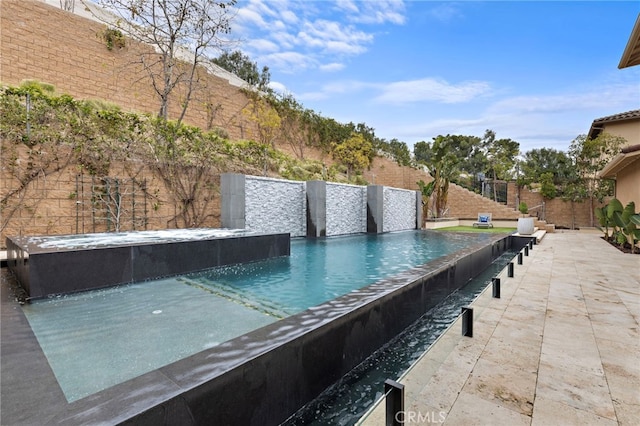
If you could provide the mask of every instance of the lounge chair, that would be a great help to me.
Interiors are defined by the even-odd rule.
[[[493,228],[493,225],[491,221],[492,217],[492,213],[480,213],[479,212],[477,221],[473,223],[473,227],[484,228]]]

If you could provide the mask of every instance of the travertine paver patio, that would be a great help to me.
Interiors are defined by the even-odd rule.
[[[546,235],[541,244],[535,245],[521,266],[516,263],[514,278],[501,273],[501,299],[494,299],[490,287],[474,302],[474,337],[462,337],[460,319],[446,332],[400,381],[405,385],[405,419],[407,424],[494,425],[640,425],[640,256],[622,253],[602,240],[599,233],[586,231],[566,231]],[[360,421],[364,425],[384,425],[384,403],[380,405]]]

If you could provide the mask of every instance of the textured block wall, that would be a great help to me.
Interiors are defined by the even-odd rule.
[[[327,183],[326,219],[327,223],[327,236],[360,233],[366,232],[366,206],[367,198],[366,187],[360,186]]]
[[[58,7],[33,0],[1,0],[0,8],[0,83],[17,85],[24,80],[33,79],[53,84],[58,92],[67,93],[77,98],[100,99],[116,103],[126,110],[154,113],[159,111],[159,102],[146,72],[140,64],[140,51],[149,51],[150,47],[129,40],[125,48],[108,50],[101,35],[105,28],[104,24],[62,10]],[[201,71],[196,94],[185,117],[185,122],[202,128],[223,127],[233,139],[250,137],[257,132],[255,124],[244,118],[240,112],[248,103],[248,98],[239,87],[229,84],[229,80]],[[186,88],[178,85],[176,95],[169,106],[169,118],[177,118],[181,110],[180,98]],[[76,9],[82,7],[76,1]]]
[[[387,232],[410,229],[416,229],[417,218],[416,215],[416,192],[408,190],[386,187],[384,187],[384,191],[383,232]]]
[[[246,216],[245,228],[253,231],[275,233],[290,233],[292,237],[306,236],[306,186],[305,182],[246,176],[245,196]]]

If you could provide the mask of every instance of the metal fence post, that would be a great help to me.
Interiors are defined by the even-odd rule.
[[[508,277],[514,277],[514,263],[512,262],[511,261],[508,265]]]
[[[386,426],[398,426],[404,424],[404,385],[400,384],[393,380],[387,379],[384,383],[384,390],[386,397],[386,420],[385,422]]]
[[[462,307],[462,335],[468,337],[473,337],[473,308],[469,307]]]
[[[492,294],[493,298],[500,298],[500,286],[501,282],[500,278],[495,277],[493,278],[492,279],[493,289]]]

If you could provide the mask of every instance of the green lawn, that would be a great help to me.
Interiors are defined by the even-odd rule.
[[[442,231],[465,232],[480,232],[501,233],[511,233],[516,231],[516,228],[497,227],[491,228],[477,228],[470,226],[455,226],[451,227],[433,229],[436,231]]]

